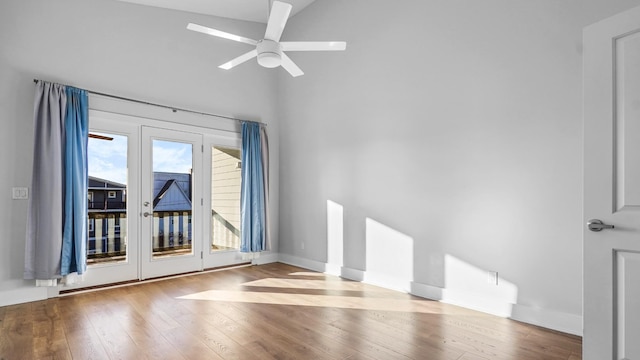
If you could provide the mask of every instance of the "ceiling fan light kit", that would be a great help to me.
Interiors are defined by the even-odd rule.
[[[257,60],[258,64],[266,68],[273,68],[277,67],[281,65],[282,53],[282,48],[280,43],[270,40],[266,39],[259,41],[256,47],[257,53]]]
[[[255,57],[257,58],[258,64],[266,68],[273,68],[281,66],[294,77],[300,76],[304,74],[302,70],[285,54],[285,51],[341,51],[346,49],[346,42],[340,41],[312,42],[305,41],[283,42],[279,42],[292,8],[290,4],[278,1],[274,1],[272,6],[265,33],[264,39],[258,41],[218,30],[191,23],[187,25],[187,29],[209,35],[214,36],[255,46],[254,49],[218,67],[227,70],[239,65]]]

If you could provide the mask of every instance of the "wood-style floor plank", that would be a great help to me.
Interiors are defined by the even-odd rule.
[[[538,327],[323,274],[279,263],[198,274],[70,295],[59,298],[0,308],[0,359],[140,359],[287,360],[306,359],[333,360],[411,359],[446,360],[520,360],[549,359],[578,360],[582,358],[581,338]]]
[[[68,344],[64,329],[64,324],[59,312],[58,303],[54,301],[41,301],[34,304],[33,311],[34,312],[33,329],[34,342],[33,349],[35,358],[72,359]]]
[[[33,308],[36,303],[29,303],[7,307],[3,321],[2,332],[0,339],[0,350],[2,353],[17,354],[13,357],[34,358],[34,346]],[[4,357],[0,356],[0,359]],[[10,358],[5,356],[4,358]]]

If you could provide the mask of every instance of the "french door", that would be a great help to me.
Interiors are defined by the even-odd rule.
[[[140,156],[139,137],[139,127],[132,123],[99,116],[90,116],[90,135],[88,143],[88,166],[89,170],[88,193],[88,230],[87,259],[88,269],[84,276],[83,281],[70,286],[81,287],[121,282],[138,279],[139,261],[138,231],[140,223],[138,201],[131,201],[140,197],[139,185],[139,160]]]
[[[202,134],[143,126],[141,132],[142,158],[141,193],[141,251],[140,277],[143,279],[202,270],[203,229],[202,224],[203,200],[202,170],[203,138]]]
[[[88,234],[87,253],[88,269],[82,282],[68,286],[83,287],[159,277],[242,263],[239,251],[240,172],[241,168],[239,134],[185,125],[171,124],[135,117],[92,111],[90,115],[90,135],[88,149],[89,181],[88,198]]]

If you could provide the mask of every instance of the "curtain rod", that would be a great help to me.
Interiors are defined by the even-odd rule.
[[[262,122],[245,120],[222,115],[192,110],[159,104],[136,99],[129,98],[95,91],[84,89],[86,91],[91,94],[96,95],[112,98],[120,100],[142,104],[152,106],[168,109],[172,110],[175,113],[179,111],[191,113],[200,115],[220,118],[229,120],[238,121],[243,121],[254,122],[266,126],[268,125]],[[33,79],[34,83],[45,80]]]

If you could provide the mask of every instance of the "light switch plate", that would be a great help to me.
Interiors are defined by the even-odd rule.
[[[28,199],[29,197],[29,192],[27,187],[13,187],[12,190],[12,199],[21,200]]]

